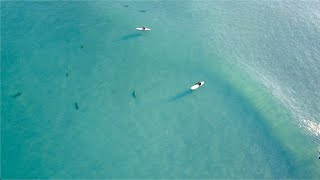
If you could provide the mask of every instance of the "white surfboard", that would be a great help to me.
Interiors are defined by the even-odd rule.
[[[203,85],[204,85],[204,83],[206,82],[202,81],[201,80],[200,85],[197,83],[191,87],[191,90],[193,90],[197,89]]]
[[[142,31],[148,31],[152,29],[148,28],[143,29],[142,27],[139,27],[135,29]]]

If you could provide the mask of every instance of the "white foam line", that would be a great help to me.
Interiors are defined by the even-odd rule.
[[[302,111],[299,107],[298,103],[294,98],[290,98],[283,87],[279,85],[275,79],[271,79],[271,77],[263,76],[261,72],[243,63],[242,65],[246,68],[253,77],[259,80],[263,83],[263,85],[267,87],[271,92],[292,114],[297,120],[299,124],[299,126],[303,128],[310,133],[307,133],[311,135],[314,137],[319,141],[320,141],[320,123],[310,115]]]

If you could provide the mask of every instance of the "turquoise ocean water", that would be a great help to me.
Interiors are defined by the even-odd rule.
[[[320,163],[317,152],[320,148],[320,3],[316,1],[293,2],[287,1],[147,1],[1,1],[1,175],[2,179],[23,178],[237,178],[320,178]],[[195,92],[187,90],[200,79],[207,83]],[[134,29],[143,25],[153,29],[148,32],[139,32]]]

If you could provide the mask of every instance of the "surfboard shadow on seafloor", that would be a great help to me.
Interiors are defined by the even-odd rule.
[[[127,35],[126,35],[121,38],[121,40],[127,40],[135,38],[142,36],[142,34],[140,33],[132,33]]]
[[[174,96],[170,98],[169,97],[169,102],[176,101],[185,97],[191,94],[193,92],[191,91],[193,90],[189,89],[187,90],[186,90],[177,94]]]

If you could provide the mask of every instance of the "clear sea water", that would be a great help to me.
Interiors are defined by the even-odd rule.
[[[320,146],[320,1],[1,1],[1,175],[2,179],[41,178],[265,178],[320,178],[320,160],[317,152]],[[207,83],[198,90],[192,92],[188,90],[199,79]],[[148,32],[139,32],[134,29],[143,25],[153,29]]]

